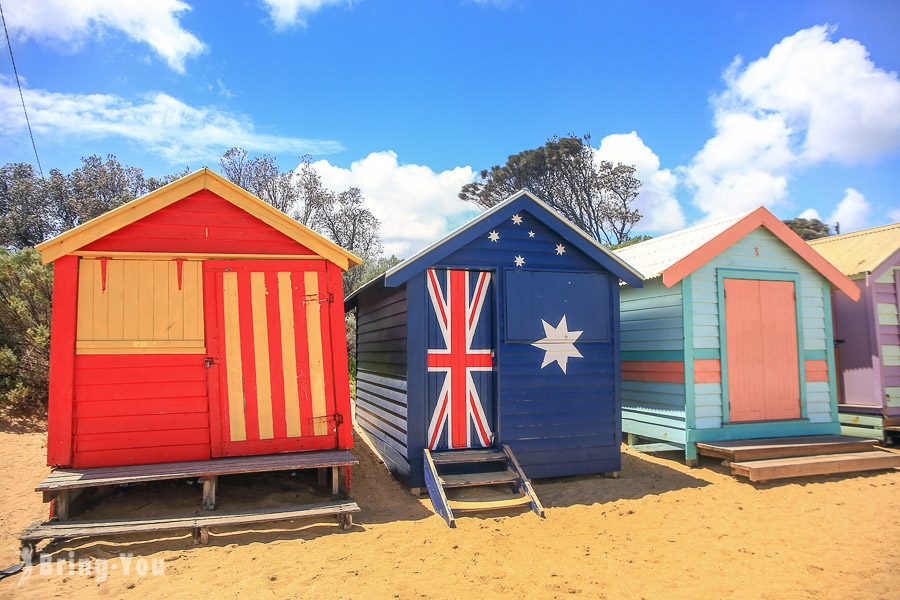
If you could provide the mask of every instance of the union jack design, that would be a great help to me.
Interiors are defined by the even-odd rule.
[[[492,370],[492,349],[472,349],[490,283],[491,273],[480,271],[474,281],[467,270],[444,270],[428,269],[427,274],[427,287],[443,343],[444,348],[428,348],[428,372],[445,373],[428,429],[428,448],[436,449],[446,426],[448,430],[447,447],[452,449],[491,445],[493,436],[472,372]],[[439,280],[442,273],[446,274],[443,291]]]

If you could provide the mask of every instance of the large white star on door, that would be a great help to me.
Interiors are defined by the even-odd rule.
[[[554,327],[542,319],[545,337],[531,344],[546,352],[541,367],[542,369],[551,363],[556,362],[564,373],[566,374],[568,358],[583,358],[579,350],[575,347],[574,343],[582,335],[583,331],[570,331],[567,325],[566,316],[563,315],[558,325]]]

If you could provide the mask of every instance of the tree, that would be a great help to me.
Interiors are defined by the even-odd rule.
[[[506,164],[481,171],[479,181],[465,185],[459,194],[460,198],[486,208],[494,206],[519,190],[526,189],[534,193],[564,216],[600,242],[612,245],[627,241],[633,227],[641,218],[640,212],[632,207],[642,183],[634,174],[636,169],[632,166],[597,160],[591,144],[590,134],[582,136],[553,137],[543,146],[509,156]]]
[[[638,235],[618,244],[611,245],[608,247],[612,250],[616,250],[624,248],[630,246],[652,239],[652,236],[646,235]]]
[[[38,253],[30,248],[14,252],[0,249],[0,407],[5,414],[11,410],[24,413],[41,413],[46,405],[48,385],[51,292],[52,288],[52,271],[50,267],[42,264]]]
[[[8,248],[21,248],[35,245],[49,238],[55,230],[53,213],[44,197],[42,181],[37,175],[32,165],[24,163],[5,164],[0,170],[0,246]]]
[[[380,256],[383,249],[379,233],[380,222],[364,205],[361,191],[355,187],[336,194],[329,194],[318,209],[315,219],[317,226],[335,243],[359,256],[365,261],[373,260]],[[345,294],[358,287],[365,282],[366,271],[365,264],[351,268],[344,274],[344,288]]]
[[[797,218],[782,221],[803,239],[807,241],[829,236],[831,234],[829,226],[818,219],[812,218],[813,219]]]
[[[307,206],[307,201],[300,195],[306,189],[295,180],[300,178],[292,172],[281,171],[274,156],[268,154],[251,158],[245,149],[234,147],[227,151],[220,160],[223,175],[231,181],[247,190],[282,212],[289,214],[295,209],[301,217],[299,220],[309,226],[311,211],[304,211],[302,207],[298,209],[298,205]],[[312,169],[306,156],[302,164]]]

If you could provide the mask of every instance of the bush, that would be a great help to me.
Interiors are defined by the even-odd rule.
[[[52,276],[52,267],[42,265],[38,253],[29,248],[13,252],[0,249],[0,409],[5,413],[44,414],[47,407]]]

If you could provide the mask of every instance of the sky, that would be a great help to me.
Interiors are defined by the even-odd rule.
[[[656,235],[765,204],[781,218],[818,217],[847,231],[900,220],[900,1],[540,2],[536,0],[270,0],[122,2],[118,0],[1,0],[42,167],[70,171],[84,155],[111,153],[153,175],[217,165],[219,156],[232,145],[277,156],[283,168],[293,168],[306,153],[331,189],[359,187],[380,222],[386,250],[402,257],[430,243],[476,214],[475,208],[457,198],[460,187],[514,153],[539,146],[554,134],[591,133],[597,159],[633,164],[644,185],[636,203],[644,216],[634,232]],[[35,162],[9,57],[0,53],[0,162]]]

